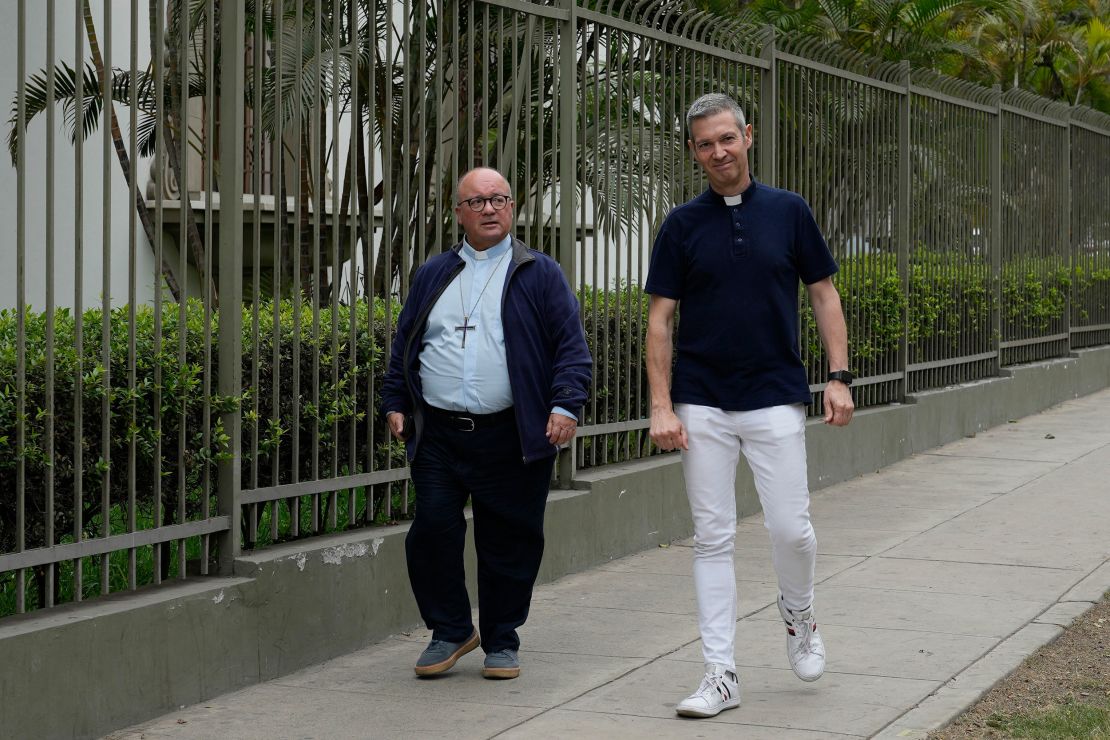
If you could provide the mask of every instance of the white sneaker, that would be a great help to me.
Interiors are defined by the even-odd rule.
[[[787,635],[787,651],[790,664],[795,675],[803,681],[812,682],[820,678],[825,668],[826,656],[824,642],[818,633],[812,606],[803,611],[794,612],[786,608],[780,595],[778,601],[779,611],[786,623]]]
[[[683,716],[704,718],[715,716],[724,710],[739,707],[741,700],[739,681],[735,673],[717,664],[706,664],[707,671],[697,691],[676,705],[676,713]]]

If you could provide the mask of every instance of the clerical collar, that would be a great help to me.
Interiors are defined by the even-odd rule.
[[[754,177],[752,177],[747,187],[740,194],[729,196],[724,196],[713,190],[711,186],[707,188],[707,194],[710,199],[722,204],[733,206],[742,204],[745,200],[750,200],[753,196],[757,187],[757,183]]]
[[[512,237],[510,233],[504,237],[501,241],[491,247],[481,251],[475,250],[464,237],[462,250],[469,259],[478,260],[498,259],[510,249]]]

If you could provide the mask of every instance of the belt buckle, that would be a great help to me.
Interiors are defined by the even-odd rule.
[[[459,430],[465,432],[473,432],[476,427],[474,419],[470,417],[464,416],[455,416],[456,419],[461,422],[469,422],[469,428],[460,427]]]

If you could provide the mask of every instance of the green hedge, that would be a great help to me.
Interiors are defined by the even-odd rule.
[[[859,373],[897,352],[903,331],[903,312],[908,311],[908,338],[911,363],[947,357],[965,347],[969,336],[980,338],[986,352],[994,338],[990,323],[996,300],[991,291],[991,267],[984,259],[957,252],[937,252],[919,248],[910,258],[909,297],[902,290],[894,254],[875,254],[843,259],[835,279],[850,326],[864,327],[864,331],[849,332],[850,358]],[[1078,258],[1072,270],[1058,266],[1052,258],[1022,257],[1003,263],[1001,275],[1001,319],[1003,336],[1054,333],[1062,323],[1074,281],[1072,320],[1077,323],[1110,321],[1110,267],[1100,267],[1092,256]],[[804,315],[806,346],[810,358],[823,357],[811,310],[807,308]]]
[[[280,355],[274,363],[274,304],[259,306],[258,383],[254,389],[253,316],[250,305],[243,308],[243,380],[250,390],[238,398],[212,397],[211,419],[205,424],[205,385],[214,390],[218,369],[215,349],[216,315],[207,336],[204,306],[191,300],[184,313],[184,362],[180,361],[181,318],[176,304],[163,306],[161,348],[155,351],[154,309],[146,305],[135,309],[136,384],[129,388],[129,320],[127,307],[115,308],[110,315],[109,467],[104,460],[101,410],[105,400],[100,309],[89,309],[82,315],[84,356],[79,369],[75,348],[76,316],[63,309],[55,314],[54,401],[54,525],[57,538],[73,531],[76,446],[74,400],[80,370],[83,410],[80,451],[83,521],[88,534],[99,534],[102,490],[107,470],[111,505],[125,511],[129,491],[128,458],[132,441],[135,447],[135,487],[140,519],[153,525],[153,491],[159,474],[164,524],[177,522],[179,491],[184,491],[186,519],[195,518],[215,481],[215,463],[228,453],[228,443],[218,413],[243,406],[243,486],[291,482],[295,463],[301,481],[364,469],[370,456],[375,468],[404,464],[402,446],[392,442],[380,420],[366,417],[378,408],[387,337],[401,306],[377,300],[337,308],[338,335],[333,346],[330,308],[319,309],[319,337],[314,337],[311,306],[279,303]],[[596,389],[584,423],[644,418],[648,413],[649,393],[643,359],[648,300],[639,287],[625,286],[607,291],[581,290],[587,338],[597,360]],[[988,337],[992,307],[989,266],[978,258],[918,250],[911,259],[909,321],[912,361],[918,360],[925,344],[956,349],[962,335],[972,331]],[[1005,264],[1002,275],[1003,319],[1012,327],[1042,332],[1061,319],[1074,280],[1076,318],[1107,314],[1110,270],[1082,262],[1071,274],[1031,257]],[[892,255],[868,255],[845,260],[836,279],[851,326],[864,328],[850,335],[852,364],[859,373],[896,353],[903,333],[902,319],[907,303]],[[44,494],[49,463],[45,440],[45,314],[28,310],[26,316],[25,438],[23,452],[27,548],[44,544]],[[16,312],[0,310],[0,553],[15,547],[16,433]],[[822,356],[810,312],[806,312],[806,347],[811,363]],[[299,311],[300,355],[293,362],[294,311]],[[317,361],[320,369],[319,404],[311,396]],[[349,326],[353,309],[356,327],[352,363]],[[258,436],[257,472],[251,450],[255,432]],[[155,412],[161,415],[161,436],[156,435]],[[161,444],[160,472],[155,467],[157,444]],[[339,357],[336,377],[331,372],[331,357]],[[294,458],[294,433],[300,433],[300,446]],[[275,382],[280,386],[276,411],[273,402]],[[300,398],[299,418],[293,414],[294,399]],[[299,378],[300,394],[293,393],[293,378]],[[183,438],[185,449],[179,462],[178,445]],[[122,532],[122,518],[112,526]]]
[[[161,477],[163,524],[176,522],[180,490],[185,492],[187,520],[198,516],[206,488],[214,485],[215,463],[228,454],[228,440],[218,414],[243,406],[243,481],[252,481],[252,438],[258,425],[258,486],[290,481],[293,468],[293,378],[300,380],[300,449],[296,459],[301,480],[311,476],[315,451],[322,475],[329,475],[334,462],[343,473],[353,469],[347,433],[353,421],[356,426],[356,457],[366,460],[366,410],[378,404],[377,385],[370,389],[370,372],[381,381],[385,327],[383,302],[374,302],[374,332],[369,331],[368,303],[356,304],[355,362],[350,361],[348,306],[338,308],[340,332],[333,347],[330,308],[319,310],[320,337],[314,338],[311,306],[300,305],[300,352],[293,364],[294,305],[286,301],[279,306],[280,356],[275,364],[273,304],[260,306],[258,388],[230,399],[214,394],[219,360],[214,347],[219,318],[213,314],[207,336],[204,306],[190,300],[182,318],[176,304],[163,306],[161,347],[155,350],[155,315],[152,306],[137,307],[135,325],[136,387],[129,386],[129,319],[127,307],[114,308],[110,316],[110,389],[107,394],[111,420],[107,465],[103,452],[102,417],[105,396],[100,309],[89,309],[83,313],[83,359],[78,367],[75,315],[64,309],[55,314],[54,401],[54,482],[55,532],[60,536],[73,530],[75,463],[78,451],[83,460],[81,477],[83,520],[88,523],[99,513],[107,470],[111,505],[125,507],[129,495],[128,468],[132,441],[135,447],[135,489],[141,511],[152,514],[156,476]],[[46,316],[27,310],[23,465],[26,491],[27,548],[44,543],[44,497],[49,461],[45,439],[46,399]],[[0,529],[0,552],[12,551],[15,543],[16,437],[16,312],[0,310]],[[249,306],[243,310],[243,383],[249,387],[253,377],[253,315]],[[377,429],[374,456],[377,465],[400,454],[382,429]],[[82,378],[82,422],[78,449],[75,404],[78,377]],[[319,405],[313,402],[312,385],[317,357],[320,368]],[[272,390],[278,373],[280,377],[276,423]],[[338,356],[338,377],[333,379],[330,369],[332,354]],[[204,401],[206,388],[212,391],[208,425]],[[340,445],[333,444],[333,423],[340,424]],[[161,470],[156,469],[158,442],[161,446]],[[154,419],[161,414],[161,435]],[[161,371],[160,390],[154,377]]]

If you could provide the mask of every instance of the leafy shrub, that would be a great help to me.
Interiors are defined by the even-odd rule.
[[[355,350],[352,362],[349,341],[350,307],[340,306],[337,318],[342,328],[332,346],[330,307],[319,310],[320,337],[313,337],[311,306],[281,302],[278,309],[279,353],[274,363],[274,304],[259,306],[258,388],[251,388],[254,368],[252,308],[243,307],[243,378],[248,390],[236,398],[215,394],[219,358],[214,346],[219,316],[213,313],[207,326],[204,305],[193,299],[181,315],[176,304],[163,305],[160,346],[156,347],[154,307],[137,306],[135,324],[135,385],[129,385],[129,320],[127,307],[114,308],[110,315],[109,364],[103,362],[101,310],[91,308],[82,314],[82,353],[76,351],[77,320],[64,308],[55,313],[53,466],[46,437],[46,314],[27,310],[22,457],[17,452],[16,311],[0,310],[0,437],[8,440],[0,454],[0,553],[15,549],[17,469],[23,462],[27,548],[45,545],[45,494],[48,474],[53,473],[55,540],[75,529],[75,493],[80,485],[80,517],[85,524],[101,514],[106,484],[109,507],[127,507],[130,484],[128,472],[131,445],[135,448],[134,482],[137,506],[153,526],[178,522],[179,499],[185,500],[186,521],[197,517],[215,482],[215,464],[229,455],[229,440],[219,415],[243,407],[243,479],[264,486],[289,481],[295,466],[303,480],[317,463],[322,476],[334,465],[353,470],[356,460],[365,460],[370,429],[362,422],[368,408],[377,408],[377,385],[370,382],[370,373],[380,380],[383,368],[384,305],[376,300],[372,332],[367,302],[355,304]],[[380,428],[375,435],[374,459],[378,465],[398,453]],[[294,310],[300,310],[300,349],[294,365]],[[153,522],[155,489],[161,489],[161,521]],[[318,360],[320,372],[318,403],[312,398]],[[351,449],[348,435],[350,422],[356,423],[356,445]],[[255,430],[258,434],[257,472],[251,450]],[[294,425],[294,398],[300,398],[299,424]],[[104,408],[109,412],[108,436],[103,435]],[[338,357],[336,378],[331,375],[331,357]],[[292,438],[299,435],[299,449],[294,457]],[[80,428],[76,427],[78,402],[82,408]],[[300,385],[298,397],[292,393],[295,378]],[[341,426],[339,445],[332,437]]]
[[[130,385],[129,309],[117,306],[109,316],[109,363],[103,362],[101,309],[87,309],[81,317],[82,352],[76,352],[77,317],[63,308],[54,314],[54,428],[52,457],[46,440],[46,315],[26,310],[22,454],[17,448],[17,314],[11,310],[0,310],[0,553],[15,549],[17,474],[22,464],[26,511],[25,548],[44,546],[47,478],[53,476],[55,543],[79,530],[94,536],[102,533],[103,498],[108,500],[110,532],[124,531],[131,481],[129,456],[134,445],[134,486],[138,520],[148,526],[177,523],[183,501],[186,520],[198,518],[214,487],[216,463],[230,453],[220,414],[242,409],[242,478],[245,489],[404,465],[403,447],[392,441],[377,414],[387,351],[401,303],[375,299],[337,308],[334,318],[339,331],[332,338],[332,308],[321,307],[315,320],[310,304],[260,303],[256,330],[252,306],[242,307],[244,393],[233,398],[216,395],[218,314],[207,317],[201,302],[162,305],[160,345],[156,345],[154,307],[135,307],[135,386]],[[912,362],[940,346],[955,354],[969,332],[987,342],[993,305],[989,265],[981,258],[917,248],[910,259],[909,296],[904,295],[894,255],[871,254],[845,259],[836,278],[850,326],[850,357],[858,374],[891,366],[904,335],[909,339]],[[584,424],[642,419],[648,415],[650,399],[644,359],[648,298],[639,286],[622,285],[609,290],[580,290],[587,340],[597,360],[594,387]],[[1079,259],[1071,272],[1041,258],[1023,258],[1003,265],[1001,287],[1004,328],[1043,332],[1062,319],[1074,281],[1073,320],[1110,321],[1110,270],[1092,259]],[[585,441],[589,462],[639,456],[646,448],[646,435],[640,431]],[[810,309],[803,314],[804,359],[815,367],[823,357]],[[389,496],[407,496],[403,485],[383,488]],[[80,487],[80,527],[75,517],[75,495]],[[103,435],[104,408],[110,413],[107,438]],[[156,490],[160,498],[159,522],[154,517]],[[78,401],[82,409],[80,427],[76,427]]]

